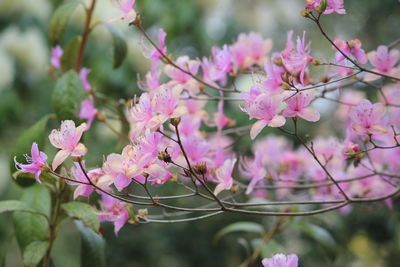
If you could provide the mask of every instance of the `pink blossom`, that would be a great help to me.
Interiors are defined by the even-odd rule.
[[[298,259],[297,255],[293,254],[286,255],[282,254],[276,254],[271,258],[266,258],[262,260],[262,263],[264,267],[297,267],[298,265]]]
[[[225,160],[224,164],[215,171],[218,184],[215,189],[214,192],[215,195],[218,195],[221,191],[225,190],[229,190],[233,185],[233,183],[232,172],[237,159],[229,159]]]
[[[281,76],[283,72],[282,68],[279,68],[268,61],[264,63],[264,67],[267,75],[267,79],[265,80],[263,84],[266,90],[274,93],[280,90],[281,86],[283,83]]]
[[[298,77],[300,82],[303,84],[305,83],[305,77],[308,71],[308,67],[311,62],[313,58],[310,54],[310,43],[305,44],[305,31],[301,39],[298,35],[295,49],[292,39],[293,31],[289,31],[287,37],[287,42],[284,51],[282,51],[281,56],[282,62],[286,69],[294,76]]]
[[[266,55],[271,49],[273,45],[272,40],[268,39],[264,40],[262,36],[258,33],[252,32],[248,34],[241,33],[238,38],[236,42],[230,46],[230,51],[231,51],[233,67],[234,71],[238,71],[240,69],[245,69],[249,68],[254,65],[262,65],[266,59]]]
[[[153,107],[152,104],[151,99],[148,93],[143,93],[140,97],[138,102],[136,104],[136,96],[133,102],[135,103],[129,110],[128,117],[129,121],[134,124],[134,126],[131,131],[131,135],[130,133],[131,138],[135,137],[142,133],[144,129],[146,129],[154,115]]]
[[[353,130],[359,133],[366,134],[382,134],[387,132],[384,126],[384,122],[385,108],[383,104],[379,103],[372,104],[369,100],[363,99],[357,106],[352,108],[349,115],[350,119],[350,124]]]
[[[76,127],[74,121],[70,120],[66,120],[62,121],[60,130],[53,129],[49,137],[50,143],[55,147],[61,149],[56,155],[53,160],[52,165],[52,169],[55,170],[61,163],[65,161],[68,156],[81,156],[86,155],[87,149],[83,143],[78,143],[84,131],[86,131],[87,127],[86,123],[82,123],[80,126]]]
[[[319,120],[320,119],[320,115],[318,111],[308,106],[313,98],[311,94],[303,92],[300,92],[291,97],[287,100],[286,101],[288,105],[288,107],[287,108],[283,110],[282,115],[286,117],[295,117],[297,116],[302,118],[305,120],[315,122]]]
[[[341,14],[346,14],[346,12],[344,8],[344,0],[327,0],[327,3],[325,11],[324,10],[323,14],[330,14],[334,13]],[[317,10],[318,12],[318,7],[320,7],[322,3],[321,0],[306,0],[306,9],[313,10]]]
[[[372,66],[374,66],[373,71],[392,76],[400,77],[400,69],[394,67],[397,63],[399,59],[400,55],[399,50],[394,49],[390,50],[387,46],[382,45],[377,48],[376,51],[369,52],[367,56]],[[380,78],[380,76],[375,74],[367,73],[363,79],[367,81],[372,81]]]
[[[121,19],[129,23],[132,23],[136,18],[136,12],[133,8],[134,4],[135,4],[135,0],[111,0],[115,7],[119,9],[122,13],[122,14],[114,18],[109,20],[108,22],[112,23],[120,19]]]
[[[87,197],[89,197],[92,193],[94,189],[92,185],[88,184],[89,183],[88,179],[79,164],[79,163],[74,162],[74,166],[72,167],[70,171],[72,176],[74,180],[79,181],[77,182],[72,182],[66,181],[71,185],[77,185],[77,186],[74,192],[74,199],[75,199],[80,196]],[[87,171],[87,176],[88,176],[91,182],[96,183],[97,179],[101,177],[103,173],[102,173],[101,169],[95,169],[88,172]],[[86,162],[82,161],[82,165],[84,169],[86,168],[84,163]],[[82,184],[85,183],[87,184]]]
[[[167,55],[167,48],[165,42],[166,37],[166,33],[163,29],[159,29],[159,31],[157,37],[158,41],[158,45],[157,48],[153,47],[147,47],[142,41],[142,51],[144,56],[149,59],[152,60],[152,68],[157,67],[159,63],[163,58],[163,57]]]
[[[25,155],[26,160],[29,164],[23,164],[19,163],[16,161],[16,157],[14,157],[14,161],[17,169],[22,171],[31,173],[35,175],[35,178],[37,182],[41,183],[40,178],[41,171],[42,169],[46,164],[47,159],[47,155],[43,152],[39,151],[38,145],[34,142],[31,147],[31,156]]]
[[[157,68],[157,66],[152,64],[150,70],[146,75],[145,77],[145,81],[138,81],[138,86],[141,90],[146,91],[150,93],[150,95],[153,95],[157,88],[161,85],[160,83],[160,79],[161,73]]]
[[[190,114],[181,117],[181,120],[178,126],[179,132],[184,136],[188,136],[193,135],[197,133],[201,125],[201,118],[197,117],[199,116],[191,115]]]
[[[362,44],[360,40],[358,39],[351,40],[347,42],[346,41],[339,38],[336,38],[334,42],[337,47],[347,56],[350,57],[354,57],[359,63],[364,64],[367,62],[367,57],[364,50],[361,48]],[[337,51],[336,54],[336,63],[340,64],[341,62],[342,64],[345,59],[344,55],[341,52]],[[336,50],[335,46],[333,48]]]
[[[172,79],[168,84],[172,87],[177,85],[191,93],[195,94],[199,92],[199,84],[191,75],[187,74],[190,73],[193,75],[196,75],[198,71],[200,66],[200,62],[196,60],[190,60],[188,56],[181,56],[176,60],[176,64],[182,69],[188,73],[183,72],[175,67],[171,65],[165,65],[164,71],[167,76]]]
[[[83,119],[87,119],[87,125],[88,129],[90,128],[93,122],[93,121],[97,115],[97,110],[94,106],[93,97],[90,96],[88,99],[82,101],[81,103],[81,107],[79,115],[79,118]]]
[[[280,127],[285,124],[286,120],[283,116],[277,114],[279,108],[282,102],[282,96],[276,95],[270,96],[266,94],[261,94],[253,101],[245,103],[243,110],[249,114],[250,118],[255,118],[259,120],[251,127],[250,135],[253,140],[260,132],[263,128],[267,126],[274,127]]]
[[[80,71],[79,76],[83,86],[83,88],[85,91],[89,91],[93,88],[88,80],[88,76],[91,71],[90,69],[86,68],[82,68]]]
[[[51,64],[54,68],[59,69],[61,68],[61,58],[63,54],[63,52],[62,48],[58,45],[54,47],[53,47],[51,51]]]
[[[263,180],[267,174],[265,167],[264,169],[263,159],[263,155],[260,151],[256,151],[254,159],[249,159],[243,158],[243,159],[240,163],[239,168],[240,172],[247,178],[251,180],[246,190],[246,194],[248,194],[252,193],[256,184]]]
[[[221,85],[225,84],[227,80],[227,73],[232,72],[232,56],[228,46],[224,45],[222,49],[215,47],[212,48],[212,59],[204,58],[201,65],[203,72],[203,80],[204,80],[218,87],[218,85],[214,82],[219,81]]]
[[[98,211],[99,218],[101,222],[108,221],[113,222],[115,235],[117,235],[119,231],[125,224],[129,219],[129,214],[127,209],[124,203],[108,195],[104,194],[102,195],[101,204],[100,202],[102,209],[99,213]]]

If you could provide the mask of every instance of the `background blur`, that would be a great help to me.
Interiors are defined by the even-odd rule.
[[[0,0],[0,199],[18,199],[21,189],[12,179],[8,168],[11,149],[18,135],[44,115],[51,112],[50,97],[55,82],[48,74],[50,46],[47,36],[48,22],[53,10],[62,1],[38,0]],[[188,54],[192,57],[208,56],[212,45],[231,43],[240,32],[256,31],[274,40],[274,50],[280,51],[285,43],[287,30],[293,29],[299,35],[306,29],[308,39],[312,39],[312,54],[322,59],[333,54],[329,45],[319,35],[312,23],[300,16],[305,0],[137,0],[136,8],[142,15],[145,26],[153,37],[161,26],[167,33],[167,44],[169,52],[175,55]],[[394,209],[390,210],[384,205],[366,205],[355,207],[347,216],[337,212],[306,218],[296,218],[295,223],[313,225],[314,233],[309,233],[291,228],[274,238],[274,251],[299,254],[302,266],[400,266],[400,238],[399,203],[395,201]],[[110,266],[235,266],[247,256],[246,247],[257,241],[255,234],[231,234],[214,243],[214,235],[223,227],[237,221],[253,221],[262,223],[267,230],[275,218],[268,217],[249,217],[234,215],[224,215],[197,222],[166,225],[125,226],[116,238],[110,225],[104,225],[104,232],[107,242],[107,261]],[[374,49],[380,44],[387,44],[400,37],[400,3],[394,0],[346,0],[345,5],[348,15],[343,16],[333,15],[324,17],[323,22],[331,36],[340,36],[344,39],[360,38],[366,51]],[[144,74],[149,64],[142,56],[139,49],[141,38],[138,32],[118,22],[117,26],[126,33],[129,46],[129,56],[121,69],[112,70],[112,53],[110,36],[99,27],[91,37],[85,57],[85,65],[93,69],[89,79],[99,91],[117,98],[127,98],[138,92],[136,77],[137,72]],[[72,223],[67,223],[59,235],[53,252],[55,266],[66,267],[79,266],[79,234]],[[0,259],[6,254],[6,266],[21,266],[21,256],[14,236],[11,215],[0,215]],[[100,152],[106,154],[115,150],[116,138],[99,125],[95,124],[93,133],[86,140],[92,156],[89,160],[93,165],[101,162]],[[109,0],[98,0],[95,16],[97,20],[105,20],[115,17],[119,12],[110,6]],[[64,42],[81,31],[82,19],[82,10],[78,10],[71,20],[63,38]],[[240,124],[247,123],[247,116],[237,111],[236,107],[229,112]],[[245,153],[249,151],[249,140],[245,140],[239,148]],[[245,86],[248,81],[238,81],[239,86]]]

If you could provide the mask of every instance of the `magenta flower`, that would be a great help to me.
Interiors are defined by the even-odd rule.
[[[351,40],[347,42],[339,38],[336,38],[334,42],[337,47],[346,55],[349,57],[354,57],[359,63],[364,64],[367,62],[367,57],[365,51],[361,48],[362,44],[360,40],[357,39]],[[345,59],[345,58],[342,53],[341,54],[338,50],[336,53],[336,63],[341,64],[342,64]],[[336,50],[335,46],[334,49]]]
[[[264,179],[267,173],[263,163],[263,155],[260,151],[256,151],[254,159],[249,159],[243,158],[243,159],[240,163],[239,168],[240,172],[247,178],[251,180],[246,190],[246,194],[249,194],[253,192],[255,185]]]
[[[310,43],[305,44],[305,31],[301,39],[298,35],[295,49],[292,39],[293,31],[289,31],[287,37],[287,41],[285,49],[281,52],[281,56],[282,62],[285,67],[293,76],[298,77],[300,82],[304,84],[306,74],[307,74],[309,65],[313,59],[310,53]]]
[[[270,96],[266,94],[261,94],[253,101],[245,103],[243,110],[249,114],[250,118],[255,118],[259,120],[255,123],[254,123],[250,131],[250,135],[253,140],[260,132],[263,128],[267,126],[274,127],[280,127],[285,124],[286,120],[283,116],[277,114],[279,108],[282,102],[282,96],[278,95],[274,95]]]
[[[41,183],[40,178],[41,171],[42,169],[46,164],[47,159],[47,155],[43,152],[39,151],[39,149],[37,143],[32,143],[31,152],[31,156],[25,155],[26,160],[29,164],[23,164],[19,163],[16,161],[16,157],[14,157],[14,161],[17,169],[21,171],[28,172],[34,174],[37,182]]]
[[[315,122],[319,120],[320,119],[320,115],[318,111],[310,107],[309,106],[310,103],[312,99],[313,99],[311,94],[300,92],[291,97],[286,101],[288,105],[286,109],[283,110],[282,115],[286,117],[295,117],[297,116],[302,118],[305,120]]]
[[[298,259],[297,255],[293,254],[286,255],[282,254],[276,254],[271,258],[266,258],[262,260],[262,263],[264,267],[297,267],[298,265]]]
[[[49,137],[50,143],[55,147],[61,149],[56,155],[53,160],[52,165],[52,169],[55,170],[61,163],[65,161],[68,156],[81,156],[86,155],[87,149],[83,143],[78,143],[83,133],[87,128],[86,123],[82,123],[80,126],[76,127],[74,121],[70,120],[65,120],[67,121],[62,121],[60,130],[53,129]]]
[[[344,8],[344,0],[327,0],[327,3],[325,11],[324,10],[323,14],[330,14],[334,13],[341,14],[346,14],[346,12]],[[306,0],[306,9],[313,10],[317,10],[321,5],[321,0]]]
[[[78,181],[79,182],[75,182],[67,181],[68,184],[77,186],[75,190],[73,195],[74,199],[78,198],[79,196],[88,197],[91,195],[94,189],[92,185],[87,184],[89,182],[85,174],[79,164],[80,163],[74,162],[74,166],[72,167],[70,171],[72,176],[74,180]],[[103,174],[101,169],[95,169],[88,172],[87,173],[88,176],[90,180],[94,183],[98,182],[97,181]],[[85,170],[85,164],[85,163],[86,162],[82,161],[82,165]]]
[[[101,222],[108,221],[113,222],[114,226],[114,232],[116,236],[120,230],[125,224],[129,219],[129,214],[127,209],[124,203],[108,195],[104,194],[102,196],[101,205],[102,209],[99,213],[98,211],[99,218]]]
[[[54,47],[53,47],[51,51],[51,64],[54,68],[59,69],[61,68],[61,59],[63,52],[62,48],[58,45]]]
[[[93,99],[94,98],[90,96],[89,99],[83,100],[81,103],[81,107],[79,115],[79,118],[83,119],[87,119],[87,130],[90,128],[96,116],[98,111],[97,110],[94,106]]]
[[[132,23],[136,18],[136,12],[133,7],[135,3],[135,0],[112,0],[112,2],[116,8],[117,8],[123,13],[115,18],[109,20],[108,22],[112,23],[120,19],[121,19],[129,23]]]
[[[369,134],[382,134],[387,132],[384,126],[384,122],[385,108],[383,104],[379,103],[372,104],[369,100],[364,99],[355,107],[353,107],[349,114],[350,120],[350,125],[352,129],[359,133],[371,135]]]
[[[218,195],[221,191],[225,190],[229,190],[233,185],[233,183],[232,172],[237,159],[229,159],[225,160],[224,164],[215,171],[218,184],[215,189],[214,192],[215,195]]]
[[[135,137],[141,134],[148,126],[150,122],[154,115],[153,107],[151,101],[151,99],[148,93],[143,93],[140,97],[139,101],[132,107],[129,111],[128,117],[130,122],[134,124],[134,126],[131,132],[131,137]],[[134,102],[136,102],[136,98],[135,96]]]
[[[369,52],[367,56],[372,66],[374,66],[374,71],[384,74],[392,76],[400,76],[400,69],[394,68],[398,61],[400,56],[399,51],[395,49],[389,50],[388,46],[380,45],[376,51]],[[372,81],[381,77],[375,74],[367,73],[363,79],[367,81]]]
[[[197,81],[189,74],[185,73],[171,65],[165,65],[164,71],[167,76],[172,79],[168,84],[172,87],[179,85],[183,89],[195,94],[199,92],[199,85]],[[200,66],[200,62],[196,60],[190,60],[188,56],[181,56],[176,60],[176,64],[182,69],[194,75],[196,75],[198,71]]]
[[[79,76],[83,86],[83,88],[85,91],[89,91],[93,88],[92,87],[88,80],[88,76],[91,71],[90,69],[86,68],[82,68],[80,71]]]

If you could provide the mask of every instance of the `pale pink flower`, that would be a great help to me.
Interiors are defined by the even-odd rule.
[[[292,39],[293,31],[289,31],[287,37],[287,41],[285,49],[281,52],[281,56],[282,62],[285,67],[293,76],[298,77],[299,81],[304,84],[306,75],[308,71],[308,65],[312,62],[313,58],[310,54],[310,43],[305,44],[305,31],[302,38],[298,35],[295,49]]]
[[[93,193],[94,187],[91,185],[87,183],[89,183],[88,179],[79,164],[80,163],[74,162],[74,166],[72,167],[70,171],[72,176],[74,180],[78,181],[79,182],[75,182],[67,181],[68,184],[77,186],[75,190],[73,195],[74,199],[78,198],[79,196],[88,197]],[[103,173],[102,173],[101,169],[95,169],[88,172],[87,171],[87,176],[88,176],[91,182],[96,183],[97,179],[101,177]],[[85,161],[82,161],[82,165],[85,170]],[[82,183],[86,183],[87,184],[82,184]]]
[[[215,189],[214,192],[215,195],[218,195],[221,191],[225,190],[229,190],[233,185],[233,183],[232,172],[237,159],[227,159],[222,166],[217,169],[216,168],[215,174],[216,172],[216,178],[218,182],[218,184]]]
[[[82,68],[80,71],[79,76],[83,86],[83,88],[85,91],[89,91],[93,88],[88,80],[88,76],[91,71],[91,69],[86,68]]]
[[[197,133],[201,125],[201,118],[197,116],[188,114],[190,115],[188,115],[182,116],[179,124],[178,127],[180,134],[184,136],[188,136],[193,135]]]
[[[87,124],[88,130],[90,128],[93,122],[97,115],[97,110],[94,106],[93,97],[90,96],[88,99],[82,101],[81,103],[81,107],[79,115],[79,118],[83,119],[87,119]]]
[[[153,185],[159,185],[163,184],[169,180],[172,176],[172,174],[163,166],[159,164],[152,164],[143,170],[143,171],[149,175],[147,179]]]
[[[119,9],[119,10],[123,13],[115,18],[108,20],[108,22],[112,23],[120,19],[121,19],[127,22],[128,23],[132,23],[136,18],[136,12],[133,7],[135,3],[135,0],[111,0],[115,7]]]
[[[51,64],[54,68],[59,69],[61,68],[61,58],[63,54],[63,49],[58,45],[51,49]]]
[[[309,106],[313,98],[312,94],[303,92],[300,92],[291,97],[287,100],[286,101],[288,105],[284,110],[283,109],[282,115],[286,117],[295,117],[297,116],[304,119],[305,120],[315,122],[319,120],[320,119],[320,115],[318,111],[310,107]]]
[[[271,258],[266,258],[262,260],[262,263],[264,267],[298,267],[298,259],[297,255],[293,254],[286,255],[282,254],[276,254]]]
[[[87,127],[86,123],[83,123],[76,128],[74,121],[70,120],[62,121],[60,130],[53,129],[49,137],[50,143],[55,147],[62,150],[58,151],[52,162],[52,169],[55,170],[59,165],[65,161],[68,156],[72,156],[76,157],[85,155],[87,153],[87,149],[84,144],[80,143],[79,142],[84,131],[86,131]]]
[[[175,67],[171,65],[165,65],[164,71],[167,76],[172,79],[172,80],[167,83],[172,87],[174,87],[177,85],[191,93],[195,94],[199,92],[199,84],[190,74],[183,72]],[[196,60],[190,60],[188,56],[181,56],[176,60],[176,64],[182,69],[192,74],[193,76],[197,74],[200,66],[200,62]]]
[[[344,8],[344,0],[327,0],[327,3],[325,11],[324,10],[323,14],[330,14],[334,13],[341,14],[346,14],[346,12]],[[321,0],[306,0],[306,9],[313,10],[317,10],[321,5]]]
[[[367,56],[364,50],[361,48],[362,44],[360,40],[358,39],[351,40],[347,42],[346,41],[339,38],[336,38],[334,42],[335,44],[346,56],[355,58],[359,63],[364,64],[368,61]],[[336,53],[336,63],[341,64],[346,59],[343,54],[338,51]],[[333,49],[336,50],[335,46]]]
[[[130,136],[133,138],[141,134],[144,130],[144,129],[148,128],[150,121],[153,117],[154,113],[152,104],[151,99],[148,93],[143,93],[140,97],[138,102],[136,104],[136,96],[134,99],[134,105],[129,109],[128,116],[129,121],[135,125],[132,128]]]
[[[275,92],[280,91],[281,86],[283,83],[281,76],[283,72],[282,68],[278,67],[279,66],[274,65],[268,61],[264,64],[265,71],[267,76],[266,79],[263,84],[265,89],[268,91],[275,93]]]
[[[221,85],[225,85],[227,80],[227,73],[232,72],[232,57],[228,46],[225,44],[221,50],[217,47],[212,47],[212,59],[204,58],[201,65],[203,73],[203,80],[210,83],[218,88],[218,85],[214,83],[218,80]]]
[[[385,128],[384,123],[385,108],[383,104],[379,103],[372,104],[368,99],[363,99],[357,106],[352,108],[349,115],[350,119],[350,125],[352,129],[359,133],[371,135],[369,134],[382,134],[388,132]]]
[[[149,92],[150,95],[152,96],[156,90],[161,85],[160,80],[161,73],[157,68],[157,66],[152,64],[150,70],[146,75],[145,77],[145,81],[138,80],[138,86],[141,90]]]
[[[251,118],[256,118],[258,121],[254,123],[250,131],[250,135],[253,140],[260,132],[263,128],[267,126],[274,127],[280,127],[284,125],[286,121],[284,117],[277,114],[279,108],[282,102],[282,96],[276,95],[270,96],[266,94],[261,94],[253,101],[246,103],[243,109]]]
[[[368,53],[367,58],[368,56],[369,61],[374,68],[373,71],[381,73],[386,75],[400,77],[400,69],[394,67],[397,63],[399,59],[400,55],[399,50],[394,49],[390,50],[387,46],[382,45],[377,48],[377,51],[372,51]],[[380,78],[380,76],[371,73],[367,73],[363,79],[367,81],[372,81]]]
[[[240,162],[239,169],[242,174],[247,178],[251,180],[246,190],[246,194],[249,194],[253,192],[255,185],[264,179],[267,173],[263,163],[263,153],[259,153],[262,151],[256,151],[255,154],[254,159],[250,159],[244,158]]]
[[[19,163],[16,161],[16,157],[14,157],[14,161],[17,169],[21,171],[28,172],[34,174],[37,182],[41,183],[40,178],[41,171],[42,169],[46,164],[47,159],[47,155],[43,152],[39,151],[38,145],[34,142],[31,147],[31,155],[32,156],[24,155],[26,160],[28,164],[23,164]]]
[[[129,214],[127,209],[124,203],[108,195],[104,194],[103,193],[102,198],[100,203],[102,208],[102,209],[99,213],[98,211],[99,218],[101,222],[108,221],[113,222],[114,226],[114,232],[116,236],[120,230],[125,224],[129,219]]]
[[[152,61],[152,67],[157,67],[162,58],[167,55],[167,48],[165,42],[166,37],[166,33],[163,29],[159,29],[157,37],[158,41],[158,45],[157,48],[153,47],[154,46],[149,47],[144,44],[144,42],[142,42],[142,51],[144,56]]]

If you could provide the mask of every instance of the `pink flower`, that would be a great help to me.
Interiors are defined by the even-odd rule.
[[[115,7],[119,9],[122,13],[121,15],[115,18],[109,20],[108,22],[112,23],[119,19],[121,19],[129,23],[132,23],[136,18],[136,12],[133,8],[134,3],[135,5],[135,0],[112,0],[113,3]]]
[[[165,42],[166,37],[166,33],[163,29],[159,29],[158,36],[157,34],[158,43],[157,50],[154,46],[149,47],[145,45],[144,40],[142,43],[142,52],[144,56],[152,61],[151,67],[152,69],[157,67],[159,63],[163,58],[165,56],[167,56],[167,48]]]
[[[87,119],[87,130],[91,127],[92,123],[96,116],[98,111],[97,110],[94,106],[93,99],[92,97],[89,97],[89,99],[83,100],[81,103],[81,107],[79,115],[79,118],[83,119]]]
[[[295,117],[297,116],[302,118],[305,120],[315,122],[319,120],[320,119],[320,115],[318,111],[310,107],[309,106],[310,103],[312,99],[312,95],[308,93],[300,92],[291,97],[286,101],[288,105],[288,107],[287,108],[283,110],[282,115],[286,117]]]
[[[264,82],[264,86],[266,90],[274,93],[280,90],[280,88],[283,83],[281,76],[283,72],[282,68],[279,68],[268,61],[264,64],[265,71],[267,75],[267,79]]]
[[[369,134],[382,134],[387,132],[384,126],[384,122],[385,108],[383,104],[379,103],[372,104],[369,100],[364,99],[355,107],[353,107],[349,114],[350,120],[350,125],[352,129],[359,133],[371,135]]]
[[[32,143],[31,152],[31,156],[25,155],[26,160],[29,164],[23,164],[19,163],[16,161],[16,157],[14,157],[14,161],[17,169],[21,171],[28,172],[34,174],[37,182],[41,183],[40,178],[41,171],[42,169],[46,164],[47,159],[47,155],[43,152],[39,151],[39,149],[37,143]]]
[[[178,69],[171,65],[165,65],[164,71],[167,76],[172,79],[168,84],[172,87],[179,85],[183,89],[195,94],[199,92],[199,85],[197,81],[190,75]],[[190,60],[188,56],[181,56],[176,60],[176,64],[182,69],[192,74],[192,75],[196,75],[198,71],[200,66],[200,62],[196,60]]]
[[[297,267],[298,265],[298,259],[297,255],[293,254],[286,255],[282,254],[276,254],[271,258],[266,258],[262,260],[262,263],[264,267]]]
[[[382,45],[377,48],[376,51],[369,52],[367,56],[372,66],[374,66],[373,72],[374,71],[391,76],[400,76],[400,70],[394,67],[397,63],[399,59],[400,53],[399,55],[399,50],[393,49],[389,51],[389,47]],[[375,74],[367,73],[363,79],[367,81],[372,81],[380,78],[380,76]]]
[[[361,48],[362,44],[360,40],[357,39],[351,40],[347,42],[339,38],[336,38],[334,42],[337,47],[346,55],[349,57],[354,57],[359,63],[364,64],[367,62],[367,57],[364,50]],[[341,64],[342,64],[345,59],[345,58],[342,53],[341,54],[338,50],[336,53],[336,63]],[[336,50],[335,46],[334,49]]]
[[[253,101],[247,102],[244,107],[243,110],[249,114],[250,118],[255,118],[259,120],[251,127],[250,135],[253,140],[260,132],[263,128],[267,126],[274,127],[280,127],[285,124],[286,121],[284,117],[280,115],[277,115],[278,109],[282,102],[282,96],[276,95],[270,96],[266,94],[261,94]]]
[[[71,182],[67,181],[68,184],[73,185],[77,185],[77,186],[74,192],[74,199],[75,199],[80,196],[87,197],[89,197],[92,193],[94,189],[92,185],[87,184],[89,182],[85,174],[82,170],[79,164],[79,163],[74,162],[74,166],[72,167],[70,171],[72,176],[74,180],[79,181],[77,182]],[[96,183],[97,179],[101,177],[103,173],[102,173],[101,169],[95,169],[88,172],[87,173],[88,176],[90,180],[94,183]],[[85,170],[85,163],[86,162],[82,161],[82,165]],[[81,184],[83,183],[87,183],[85,184]]]
[[[51,64],[54,68],[59,69],[61,68],[61,59],[63,52],[62,48],[58,45],[54,47],[53,47],[51,51]]]
[[[127,209],[124,203],[108,195],[104,194],[103,193],[101,203],[102,211],[98,212],[99,218],[101,222],[108,221],[113,222],[115,235],[117,235],[119,231],[125,224],[129,219],[129,214]]]
[[[128,117],[130,122],[134,124],[134,128],[133,126],[130,136],[135,137],[139,135],[143,132],[143,130],[147,128],[151,119],[153,118],[154,114],[153,108],[152,104],[151,99],[148,93],[143,93],[140,97],[140,98],[137,104],[136,102],[136,98],[135,96],[134,103],[135,103],[133,107],[129,110]]]
[[[56,155],[53,160],[52,165],[52,169],[54,170],[69,156],[82,156],[86,154],[87,148],[81,143],[79,141],[83,133],[87,128],[86,123],[82,123],[80,126],[76,127],[74,121],[70,120],[65,120],[67,121],[62,121],[60,130],[53,129],[49,137],[50,143],[55,147],[61,149]]]
[[[281,56],[282,62],[285,67],[293,76],[298,77],[300,82],[304,85],[305,77],[306,73],[307,75],[309,65],[312,61],[313,57],[309,54],[310,52],[310,43],[305,44],[305,31],[303,34],[303,38],[297,37],[296,49],[292,40],[293,31],[289,31],[287,37],[287,42],[284,51],[282,51]]]
[[[227,159],[222,166],[215,170],[218,183],[214,191],[214,194],[217,195],[222,191],[225,190],[229,190],[233,185],[232,171],[236,162],[236,159]]]
[[[346,14],[346,12],[344,8],[344,0],[327,0],[327,3],[325,11],[324,10],[323,14],[330,14],[334,13],[341,14]],[[321,5],[321,0],[306,0],[306,9],[313,10],[317,10],[318,12],[318,7],[322,6]]]
[[[232,72],[232,56],[228,46],[224,45],[222,49],[215,47],[212,48],[212,59],[204,58],[201,65],[203,72],[203,80],[204,80],[218,87],[214,82],[219,81],[221,85],[225,84],[227,80],[227,73]]]
[[[246,190],[246,194],[249,194],[253,192],[255,185],[264,179],[267,173],[264,167],[263,160],[263,155],[260,151],[256,151],[254,159],[249,159],[243,158],[243,159],[240,163],[239,167],[240,171],[246,178],[250,179],[250,182]]]
[[[86,68],[82,68],[80,71],[79,76],[83,86],[83,88],[85,91],[89,91],[93,88],[92,87],[88,80],[88,75],[91,71],[90,69]]]
[[[145,78],[147,79],[144,81],[138,81],[138,86],[141,90],[146,91],[150,93],[150,95],[153,95],[156,90],[161,84],[160,85],[160,80],[161,72],[158,70],[156,65],[152,64],[150,70],[146,75]]]

